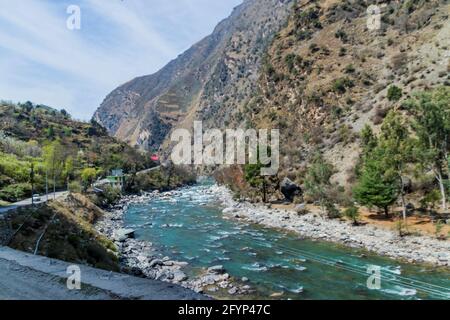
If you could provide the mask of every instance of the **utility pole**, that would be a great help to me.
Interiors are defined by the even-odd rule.
[[[30,174],[31,186],[31,202],[33,206],[34,204],[34,164],[35,163],[31,162],[31,170]]]
[[[56,199],[56,179],[55,160],[55,154],[53,154],[52,161],[52,167],[53,183],[53,197],[55,201]]]
[[[45,184],[46,192],[46,200],[48,203],[49,198],[48,200],[48,168],[46,168]]]
[[[56,180],[55,171],[53,171],[53,197],[55,201],[56,199]]]

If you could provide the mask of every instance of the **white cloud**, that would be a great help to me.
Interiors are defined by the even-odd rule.
[[[104,97],[117,86],[137,76],[155,72],[182,51],[211,32],[216,24],[231,12],[231,8],[238,4],[241,0],[214,1],[206,0],[65,0],[61,1],[41,0],[24,0],[18,1],[0,0],[0,99],[19,101],[31,100],[60,108],[65,108],[77,118],[89,119]],[[81,31],[71,31],[66,28],[66,9],[69,4],[78,4],[81,8]]]

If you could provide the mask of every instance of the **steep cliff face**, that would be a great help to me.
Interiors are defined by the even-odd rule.
[[[195,45],[155,74],[137,78],[123,85],[109,94],[93,117],[113,135],[133,145],[138,145],[147,149],[158,149],[166,139],[172,128],[189,124],[194,119],[203,119],[222,126],[232,113],[237,100],[241,101],[251,94],[256,85],[261,57],[274,33],[278,31],[287,18],[293,1],[289,0],[247,0],[241,5],[235,8],[231,16],[219,24],[212,34]]]
[[[320,151],[336,168],[335,182],[348,187],[352,185],[355,165],[360,156],[359,133],[366,124],[371,125],[377,132],[388,110],[395,108],[401,113],[401,103],[415,92],[449,84],[450,61],[449,56],[450,39],[449,6],[448,1],[379,1],[380,15],[380,29],[370,30],[367,26],[368,17],[367,10],[372,1],[344,0],[299,1],[294,8],[287,24],[277,35],[268,49],[261,70],[256,92],[242,110],[244,120],[253,127],[279,128],[281,136],[281,165],[280,176],[287,176],[301,184],[305,168],[313,155]],[[388,100],[388,89],[393,86],[400,88],[403,94],[397,102]]]
[[[149,148],[164,147],[171,129],[178,127],[190,127],[193,120],[202,119],[205,127],[226,127],[279,128],[281,137],[281,167],[278,178],[287,177],[302,185],[305,171],[313,155],[320,152],[337,170],[333,181],[350,189],[354,180],[355,166],[360,156],[359,133],[367,123],[377,132],[389,109],[401,110],[401,103],[414,92],[449,85],[450,62],[449,57],[450,40],[449,5],[447,0],[378,1],[380,26],[374,29],[368,27],[368,8],[374,2],[362,0],[292,1],[256,0],[246,2],[235,10],[231,16],[217,27],[213,34],[196,45],[155,75],[136,79],[111,93],[97,112],[96,117],[110,132],[123,140]],[[394,101],[388,98],[388,89],[394,86],[402,91],[401,97]],[[238,186],[243,177],[243,170],[236,170],[232,175]]]

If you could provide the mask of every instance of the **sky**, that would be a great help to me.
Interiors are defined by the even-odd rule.
[[[59,109],[66,109],[76,119],[89,120],[106,95],[120,85],[136,77],[154,73],[191,46],[212,32],[217,23],[228,16],[234,7],[240,4],[243,0],[41,0],[0,0],[0,100],[19,102],[31,101],[37,104],[43,104]],[[73,4],[80,9],[80,28],[73,28],[78,16],[74,15]]]

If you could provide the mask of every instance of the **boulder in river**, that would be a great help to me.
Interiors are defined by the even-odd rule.
[[[156,267],[157,266],[163,266],[164,264],[165,263],[161,260],[159,259],[155,259],[153,260],[149,263],[149,267],[152,268]]]
[[[302,191],[300,187],[295,183],[291,180],[289,178],[285,177],[282,181],[280,185],[280,189],[281,193],[285,196],[286,200],[292,202],[296,196],[298,196],[302,195]]]
[[[175,270],[174,272],[173,270],[173,281],[176,283],[182,282],[187,280],[188,278],[185,273],[179,270]]]
[[[216,265],[218,266],[213,266],[207,269],[207,272],[213,274],[221,274],[225,273],[225,270],[223,266],[221,265]]]
[[[130,238],[134,238],[135,230],[131,229],[120,229],[115,232],[115,234],[114,239],[119,242],[123,242],[128,239]]]

